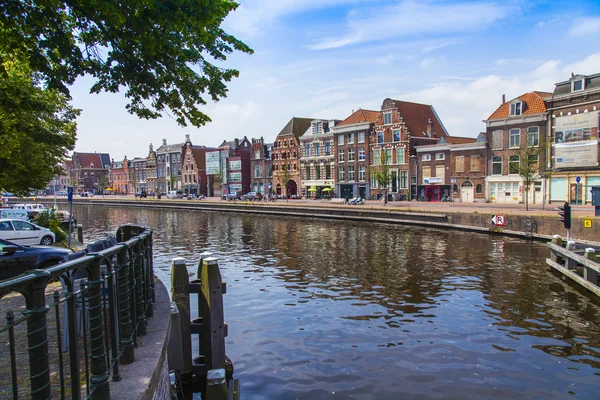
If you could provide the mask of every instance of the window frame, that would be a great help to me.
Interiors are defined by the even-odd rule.
[[[392,142],[400,142],[401,140],[401,133],[400,129],[395,129],[393,130],[392,131]],[[397,133],[397,138],[396,136]]]
[[[345,162],[345,149],[338,149],[338,162]]]
[[[348,162],[354,162],[355,160],[355,152],[353,147],[349,147],[348,150]]]
[[[435,155],[435,159],[436,161],[440,161],[445,160],[445,153],[436,153]]]
[[[526,142],[527,140],[527,147],[539,147],[539,126],[532,126],[527,128],[527,137]],[[535,144],[530,144],[530,137],[534,137],[533,136],[537,139]],[[529,131],[533,129],[537,130],[535,132],[535,134]]]
[[[425,162],[431,161],[431,154],[423,154],[422,157],[422,161]]]
[[[493,156],[491,159],[492,164],[492,168],[491,169],[492,175],[502,175],[503,165],[503,157],[501,156]],[[494,172],[494,167],[495,165],[500,167],[499,173]]]
[[[519,128],[511,128],[509,131],[509,143],[508,147],[509,149],[520,148],[521,129]],[[516,138],[516,144],[517,145],[513,144],[513,139]]]
[[[383,144],[385,141],[384,135],[384,131],[378,131],[377,133],[376,131],[377,138],[376,136],[377,144]]]
[[[359,147],[358,150],[358,161],[365,161],[366,159],[366,152],[364,147]]]
[[[509,158],[509,171],[508,169],[509,175],[519,175],[520,168],[520,164],[521,160],[519,155],[510,155]],[[516,166],[515,168],[515,163],[519,163]],[[516,159],[516,161],[514,160],[512,159]]]
[[[360,143],[364,143],[365,141],[365,136],[366,138],[365,132],[358,132],[357,137],[357,142]]]
[[[523,111],[524,105],[522,101],[515,101],[510,104],[510,116],[518,116],[523,115]]]
[[[384,121],[383,125],[388,125],[392,124],[392,111],[388,111],[383,113]]]
[[[583,78],[579,79],[576,79],[571,82],[571,92],[576,92],[583,91],[585,88],[585,79]],[[581,87],[580,89],[576,89],[575,86],[577,83],[581,83]]]

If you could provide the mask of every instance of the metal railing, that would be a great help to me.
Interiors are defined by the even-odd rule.
[[[0,282],[0,300],[15,292],[24,296],[25,308],[20,317],[11,309],[6,311],[6,325],[0,328],[0,335],[8,334],[8,346],[10,373],[0,373],[0,376],[10,376],[10,385],[3,381],[0,387],[1,398],[18,398],[47,399],[51,398],[94,399],[110,399],[110,379],[120,381],[119,365],[133,363],[138,335],[145,335],[147,319],[154,314],[154,286],[152,230],[136,225],[126,225],[118,228],[116,237],[120,242],[103,249],[43,270],[33,270],[14,278]],[[20,330],[24,330],[26,324],[26,343],[23,351],[18,351]],[[19,378],[18,370],[28,363],[29,379]],[[0,302],[0,309],[6,310],[4,302]],[[30,393],[24,393],[27,385]],[[49,330],[57,330],[49,335]]]

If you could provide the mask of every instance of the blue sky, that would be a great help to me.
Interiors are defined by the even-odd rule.
[[[225,65],[240,70],[240,77],[230,83],[228,97],[216,103],[209,102],[203,110],[214,120],[203,128],[180,127],[168,116],[152,121],[140,120],[125,111],[126,98],[118,94],[91,95],[87,93],[92,82],[90,78],[79,78],[72,90],[74,106],[84,109],[79,121],[77,152],[108,152],[115,160],[147,155],[150,142],[157,148],[165,137],[169,143],[184,142],[184,134],[190,134],[193,144],[214,146],[237,137],[262,137],[271,142],[292,116],[316,118],[343,119],[359,108],[379,110],[385,98],[432,104],[451,135],[474,137],[485,128],[483,121],[500,105],[503,93],[509,99],[534,90],[552,92],[556,82],[567,80],[572,72],[585,74],[600,73],[600,5],[598,1],[552,1],[500,0],[494,1],[380,0],[240,0],[241,6],[226,19],[223,28],[256,50],[253,55],[235,54],[230,56]]]

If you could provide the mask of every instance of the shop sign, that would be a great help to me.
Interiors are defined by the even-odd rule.
[[[440,177],[432,177],[428,178],[425,178],[424,181],[425,184],[441,184],[443,183],[443,179]]]
[[[598,165],[598,144],[597,140],[586,141],[573,143],[555,143],[555,167],[558,168],[581,167],[593,167]]]

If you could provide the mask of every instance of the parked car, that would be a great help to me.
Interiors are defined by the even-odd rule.
[[[258,198],[258,196],[257,192],[249,192],[241,196],[241,200],[254,200]]]
[[[81,192],[80,195],[80,197],[94,197],[94,193],[92,192]]]
[[[55,192],[56,196],[67,196],[68,193],[65,191],[59,191]]]
[[[168,192],[166,196],[168,200],[169,199],[176,199],[177,197],[177,191],[173,190],[172,190]]]
[[[12,197],[14,196],[13,193],[9,192],[3,192],[2,195],[2,197]]]
[[[53,244],[55,240],[55,235],[51,230],[23,220],[15,219],[0,219],[0,239],[8,240],[21,245],[35,245],[39,244],[49,246]]]
[[[50,267],[63,262],[68,254],[73,252],[69,249],[51,246],[22,246],[0,238],[0,280],[12,278],[32,269],[41,269]]]
[[[224,194],[222,195],[222,199],[225,200],[235,200],[240,199],[240,195],[238,193],[240,192],[230,192],[232,193]]]

